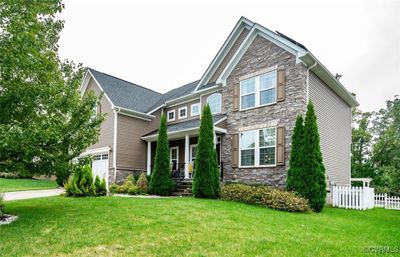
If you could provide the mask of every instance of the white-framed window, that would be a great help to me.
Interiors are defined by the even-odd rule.
[[[209,104],[211,111],[212,114],[219,113],[221,112],[221,108],[222,102],[221,104],[222,98],[221,93],[215,93],[211,95],[207,98],[207,103]]]
[[[250,109],[255,107],[267,105],[272,104],[277,102],[276,83],[277,85],[277,70],[271,72],[241,81],[240,84],[240,109],[243,110]]]
[[[170,147],[170,159],[171,167],[173,171],[178,169],[179,157],[179,147],[177,146],[175,147]]]
[[[180,119],[187,118],[187,107],[185,106],[186,107],[182,107],[178,109],[178,118]]]
[[[240,132],[239,149],[240,147],[239,155],[240,167],[255,167],[276,166],[276,127],[266,128]]]
[[[173,110],[171,110],[167,112],[167,121],[174,121],[175,119],[175,109]]]
[[[200,115],[200,103],[194,103],[196,104],[192,104],[191,107],[191,116],[195,116]]]

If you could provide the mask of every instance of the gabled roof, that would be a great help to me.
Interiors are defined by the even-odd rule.
[[[157,101],[162,97],[162,94],[149,89],[127,81],[105,73],[95,70],[91,68],[88,68],[88,72],[93,76],[95,80],[103,90],[114,106],[116,106],[139,112],[145,112]]]

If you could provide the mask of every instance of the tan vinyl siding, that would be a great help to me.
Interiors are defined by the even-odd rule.
[[[195,99],[189,102],[183,104],[177,105],[173,107],[167,108],[164,111],[164,112],[167,116],[168,111],[173,110],[175,110],[175,120],[173,121],[168,122],[168,124],[171,124],[189,120],[194,119],[198,119],[199,117],[199,115],[191,117],[191,105],[193,104],[200,103],[200,99],[198,98]],[[179,119],[179,109],[183,107],[187,107],[187,116],[188,117]]]
[[[330,180],[337,184],[347,185],[350,184],[351,170],[351,158],[350,154],[351,150],[351,107],[347,104],[321,81],[314,73],[310,72],[309,85],[309,99],[313,102],[317,116],[317,120],[320,137],[320,144],[326,171],[326,175],[328,175]]]
[[[117,156],[116,160],[118,169],[135,170],[146,170],[146,163],[147,159],[146,155],[147,151],[147,144],[145,141],[141,140],[141,136],[154,130],[158,128],[159,122],[160,111],[158,111],[152,115],[157,116],[150,122],[121,114],[118,114],[117,123]]]
[[[244,40],[248,34],[249,32],[249,30],[245,28],[241,33],[234,44],[233,45],[224,58],[219,66],[216,70],[213,75],[210,79],[209,82],[215,82],[225,68],[228,63]]]
[[[104,94],[103,95],[100,101],[101,107],[101,113],[106,115],[105,121],[100,125],[100,132],[98,142],[89,147],[88,149],[93,149],[105,147],[113,148],[113,137],[114,119],[114,115],[111,104],[108,100]],[[101,90],[95,81],[91,78],[88,84],[85,94],[88,92],[93,91],[97,96],[101,96]],[[112,156],[113,152],[110,150],[109,163],[109,167],[113,167],[113,160]]]

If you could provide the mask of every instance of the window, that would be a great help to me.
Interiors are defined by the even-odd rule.
[[[211,95],[207,98],[207,103],[209,104],[211,111],[212,114],[219,113],[221,112],[221,94],[219,93],[215,93]]]
[[[192,104],[191,107],[191,116],[196,116],[200,114],[200,103],[194,103],[196,104]]]
[[[241,110],[243,110],[260,106],[271,104],[276,102],[276,91],[277,75],[276,71],[272,71],[274,72],[267,73],[256,77],[241,81],[240,86],[240,106]]]
[[[168,111],[167,114],[167,121],[174,121],[175,119],[175,110],[170,110],[172,111]]]
[[[171,147],[170,150],[170,157],[171,167],[173,171],[177,170],[178,169],[179,157],[179,147]]]
[[[258,130],[246,131],[240,133],[240,166],[243,167],[271,166],[276,164],[276,128],[266,128]]]
[[[187,118],[187,107],[185,106],[186,107],[179,108],[178,112],[179,116],[179,119]]]

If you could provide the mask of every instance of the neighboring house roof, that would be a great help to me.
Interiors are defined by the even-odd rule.
[[[109,98],[112,103],[116,106],[140,112],[145,112],[157,102],[163,95],[159,93],[152,90],[127,81],[99,71],[89,68],[90,73],[91,73]]]
[[[167,133],[171,133],[181,131],[192,129],[195,129],[200,127],[200,119],[194,119],[192,120],[185,121],[183,122],[175,123],[168,125],[167,126]],[[226,117],[226,115],[222,114],[218,114],[213,116],[213,120],[214,124],[219,121]],[[144,137],[153,135],[157,135],[158,131],[158,129],[141,136]]]

